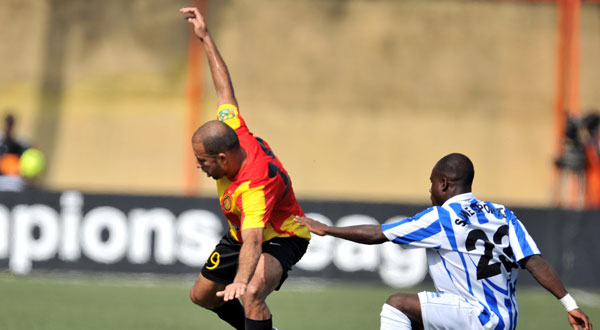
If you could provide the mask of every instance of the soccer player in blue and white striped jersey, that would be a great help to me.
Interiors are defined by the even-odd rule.
[[[518,312],[515,288],[519,268],[526,268],[540,284],[560,300],[567,310],[569,322],[573,328],[591,330],[592,326],[587,315],[578,308],[574,300],[567,292],[555,272],[542,256],[534,241],[512,211],[499,204],[478,200],[471,191],[474,174],[473,165],[469,158],[461,154],[454,153],[443,157],[434,167],[431,174],[431,200],[433,206],[412,217],[395,223],[381,225],[364,225],[345,227],[331,227],[305,217],[297,217],[296,221],[307,226],[310,231],[318,235],[329,235],[365,244],[376,244],[389,241],[409,247],[426,248],[429,272],[437,291],[414,294],[395,294],[388,299],[381,312],[381,330],[400,329],[475,329],[514,330],[517,324]]]

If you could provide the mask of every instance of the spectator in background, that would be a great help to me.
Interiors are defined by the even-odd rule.
[[[578,117],[568,117],[566,123],[562,154],[554,163],[561,172],[556,198],[558,206],[565,206],[577,209],[600,209],[600,113],[596,110],[591,110],[586,115]],[[564,196],[570,193],[572,196]]]
[[[593,110],[581,119],[581,126],[583,127],[584,133],[583,139],[585,143],[591,145],[596,152],[596,154],[600,156],[600,114],[597,110]]]
[[[26,181],[20,174],[20,165],[19,161],[21,156],[29,147],[29,146],[15,137],[14,132],[16,121],[15,117],[9,113],[4,117],[4,125],[2,134],[0,137],[0,191],[22,191],[26,185]]]
[[[566,118],[565,135],[563,141],[563,147],[561,156],[555,162],[556,167],[561,171],[560,180],[557,192],[557,201],[559,206],[563,206],[572,207],[578,209],[582,209],[584,205],[586,181],[586,176],[587,158],[585,145],[581,138],[580,131],[580,120],[569,116]],[[575,180],[577,188],[575,197],[571,198],[564,195],[572,190],[568,189],[572,185]]]
[[[14,137],[15,117],[10,113],[5,116],[4,121],[5,123],[3,131],[3,135],[0,139],[0,155],[9,154],[16,154],[20,156],[28,147],[26,144],[18,140]]]
[[[581,138],[579,131],[579,119],[568,117],[566,122],[564,142],[563,143],[563,151],[561,157],[555,161],[556,166],[563,170],[569,170],[579,175],[583,175],[587,161],[585,151],[585,146]]]
[[[586,209],[600,209],[600,113],[596,110],[591,110],[588,114],[582,117],[580,122],[581,130],[581,139],[585,146],[587,164],[586,169],[585,205]]]

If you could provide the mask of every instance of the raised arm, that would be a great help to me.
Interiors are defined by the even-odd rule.
[[[202,43],[205,51],[216,91],[219,105],[226,104],[232,104],[237,106],[237,102],[235,96],[229,73],[226,65],[209,33],[203,16],[202,16],[197,8],[188,7],[180,9],[180,13],[189,14],[184,18],[194,26],[194,31],[196,35]]]
[[[388,241],[383,232],[380,225],[362,225],[343,227],[332,227],[307,217],[296,217],[295,221],[308,227],[309,231],[320,236],[328,235],[364,244],[378,244]]]
[[[574,301],[567,292],[562,283],[553,269],[541,255],[533,255],[525,260],[525,267],[532,275],[537,282],[550,292],[565,305],[568,311],[568,320],[573,329],[578,330],[580,325],[585,330],[592,330],[592,325],[587,315],[582,310],[578,308]]]

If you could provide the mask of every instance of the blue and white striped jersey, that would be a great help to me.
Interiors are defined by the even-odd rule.
[[[472,192],[452,197],[440,207],[432,207],[414,216],[395,223],[381,225],[383,232],[390,241],[410,247],[426,248],[430,275],[438,292],[447,292],[462,296],[472,304],[481,306],[479,320],[483,327],[493,329],[516,329],[518,313],[515,289],[519,267],[518,262],[526,257],[541,253],[522,224],[510,210],[501,205],[476,199]]]

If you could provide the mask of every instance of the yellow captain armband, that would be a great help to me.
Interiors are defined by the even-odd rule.
[[[240,121],[238,108],[234,105],[230,104],[223,104],[218,107],[217,113],[218,111],[218,120],[227,124],[234,129],[238,129],[241,125],[241,121]]]

